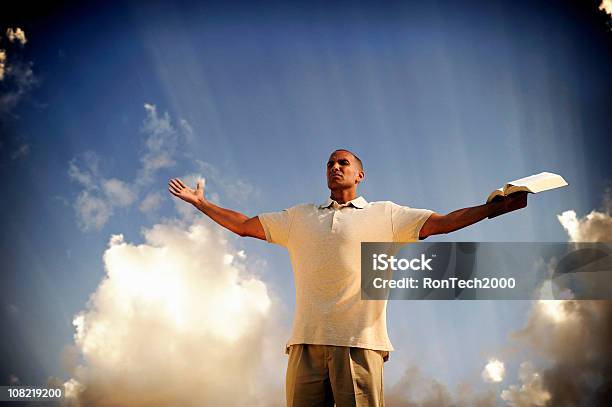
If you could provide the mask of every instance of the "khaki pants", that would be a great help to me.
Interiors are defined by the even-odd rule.
[[[388,355],[388,352],[361,348],[325,345],[297,344],[290,347],[289,358],[286,377],[286,395],[287,407],[305,407],[328,406],[346,407],[353,406],[384,407],[383,380],[383,357]]]

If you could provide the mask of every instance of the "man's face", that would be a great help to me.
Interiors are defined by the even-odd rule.
[[[327,163],[327,169],[326,171],[328,187],[330,189],[341,189],[350,188],[359,183],[363,179],[364,175],[363,171],[360,169],[359,164],[351,153],[344,151],[338,151],[333,153],[332,154]]]

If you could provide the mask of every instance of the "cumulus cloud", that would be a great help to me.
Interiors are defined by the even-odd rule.
[[[139,210],[143,213],[147,215],[151,215],[155,213],[160,207],[164,198],[161,192],[152,192],[147,194],[139,206]]]
[[[179,124],[182,130],[182,134],[186,143],[189,144],[195,142],[195,135],[192,127],[187,120],[183,119],[179,119]]]
[[[542,377],[535,370],[532,364],[528,362],[524,362],[520,365],[519,372],[519,378],[521,382],[521,386],[512,385],[506,390],[502,391],[501,396],[503,400],[507,401],[509,406],[514,407],[537,407],[546,406],[552,397],[549,392],[543,388]]]
[[[34,75],[32,62],[24,62],[18,59],[14,60],[8,65],[6,51],[0,50],[0,85],[0,113],[10,113],[21,101],[29,92],[33,88],[39,83],[38,78]]]
[[[210,164],[201,160],[196,160],[197,168],[208,177],[211,181],[208,185],[212,184],[215,188],[232,201],[239,204],[244,204],[250,199],[258,197],[258,190],[249,183],[244,180],[228,176],[219,171],[217,168]]]
[[[600,10],[604,11],[611,16],[612,16],[612,0],[602,0],[601,5],[600,3],[599,10]]]
[[[595,406],[612,405],[612,322],[612,301],[540,300],[535,303],[526,326],[512,336],[526,345],[540,357],[545,360],[546,367],[538,370],[527,362],[521,367],[521,386],[511,386],[500,395],[513,406]],[[567,232],[570,241],[580,242],[609,242],[612,235],[612,221],[610,215],[610,198],[608,190],[604,198],[604,210],[594,211],[582,218],[578,217],[574,211],[565,212],[557,218]]]
[[[564,211],[561,215],[557,215],[559,221],[570,236],[570,240],[576,242],[584,242],[586,237],[581,234],[593,235],[593,232],[597,233],[601,226],[605,228],[605,223],[609,221],[609,218],[604,214],[594,211],[589,214],[583,219],[579,219],[575,211],[574,210]]]
[[[95,195],[91,191],[85,190],[79,193],[73,206],[76,212],[78,226],[84,231],[99,230],[106,224],[112,213],[112,207],[109,202]]]
[[[143,122],[142,129],[146,136],[145,143],[145,149],[141,157],[142,168],[140,169],[137,182],[141,184],[146,184],[151,182],[156,172],[162,169],[171,167],[175,165],[175,157],[177,146],[179,139],[178,134],[171,122],[168,112],[166,112],[162,115],[158,115],[156,106],[151,104],[145,103],[144,107],[146,111],[146,117]]]
[[[78,195],[74,204],[79,227],[84,231],[99,230],[106,224],[114,212],[114,208],[130,206],[137,200],[143,188],[152,181],[157,170],[173,165],[172,150],[168,148],[174,133],[168,113],[159,118],[154,105],[144,104],[147,115],[143,125],[143,131],[145,135],[145,151],[141,158],[142,165],[139,177],[133,181],[128,181],[115,178],[105,178],[100,172],[100,157],[94,152],[88,151],[73,159],[68,164],[68,176],[74,182],[80,185],[83,189]],[[158,198],[150,193],[147,201],[141,204],[141,208],[149,208],[160,203]]]
[[[503,380],[505,372],[505,367],[503,362],[495,358],[491,358],[485,366],[481,374],[482,377],[485,382],[493,383],[500,382]]]
[[[71,180],[79,184],[84,189],[80,191],[72,205],[76,213],[78,226],[84,231],[99,230],[106,224],[113,212],[113,204],[105,195],[101,189],[100,184],[105,181],[99,172],[99,158],[94,152],[88,151],[69,162],[68,175]]]
[[[91,298],[87,307],[74,318],[74,343],[84,361],[72,367],[69,380],[63,383],[67,396],[65,405],[85,406],[128,405],[133,406],[202,405],[265,406],[284,405],[284,371],[286,364],[282,340],[288,333],[278,323],[279,307],[264,283],[252,273],[245,254],[232,248],[219,228],[206,219],[200,218],[195,222],[173,219],[143,231],[144,244],[127,243],[122,235],[113,235],[103,256],[106,275]]]
[[[458,387],[457,392],[453,394],[445,385],[432,378],[425,377],[416,366],[411,366],[405,370],[404,374],[398,383],[385,390],[385,404],[391,407],[492,407],[496,405],[496,395],[494,391],[476,392],[468,385],[462,385]]]
[[[131,185],[115,178],[106,179],[99,174],[98,167],[99,158],[94,152],[87,152],[80,157],[81,164],[77,166],[77,160],[73,159],[69,164],[68,174],[71,180],[81,185],[83,189],[78,195],[73,205],[77,216],[77,222],[82,231],[100,230],[108,221],[116,207],[125,207],[131,205],[137,198],[137,193]]]
[[[100,171],[100,158],[93,152],[86,152],[68,162],[68,177],[83,188],[79,194],[74,205],[77,215],[78,224],[82,230],[100,230],[114,213],[114,208],[127,207],[142,199],[138,207],[142,213],[150,215],[159,209],[164,199],[165,184],[155,183],[160,171],[177,166],[178,148],[188,148],[195,139],[193,128],[185,119],[179,119],[176,128],[168,112],[159,113],[155,104],[144,103],[145,117],[140,131],[144,134],[143,147],[139,154],[140,167],[134,179],[105,178]],[[244,204],[251,198],[257,196],[258,192],[252,185],[245,181],[227,176],[212,165],[200,160],[195,160],[195,167],[212,181],[212,190],[205,191],[212,202],[220,203],[219,193],[235,203]],[[187,212],[192,212],[193,208],[187,206],[181,201],[177,208],[185,217]],[[185,180],[190,187],[195,187],[195,180],[204,178],[200,176],[192,182]],[[152,183],[159,189],[150,190]]]
[[[108,200],[111,205],[120,206],[128,206],[132,204],[136,199],[136,194],[133,190],[131,186],[124,182],[120,180],[115,178],[104,180],[102,182],[102,188]]]
[[[70,179],[78,183],[85,188],[90,189],[97,189],[99,185],[97,185],[99,174],[99,162],[100,160],[96,153],[89,151],[85,151],[81,156],[82,165],[80,168],[77,164],[77,159],[72,159],[69,163],[68,174]]]
[[[541,357],[545,358],[549,367],[536,371],[522,378],[523,387],[511,387],[506,395],[509,399],[516,400],[517,406],[529,405],[518,401],[532,400],[533,405],[559,406],[570,405],[612,405],[612,349],[609,344],[612,343],[612,301],[582,301],[566,300],[564,301],[541,301],[535,304],[527,326],[514,337],[527,344]]]
[[[193,130],[188,122],[183,119],[179,120],[179,131],[174,127],[168,111],[160,115],[155,105],[144,103],[145,115],[141,129],[144,136],[143,143],[144,147],[140,154],[140,166],[134,179],[105,178],[101,173],[99,156],[95,152],[87,151],[68,162],[68,177],[82,188],[74,204],[79,226],[85,231],[101,229],[114,213],[114,208],[128,207],[135,203],[142,195],[146,194],[139,206],[140,211],[146,214],[151,214],[161,207],[164,196],[159,191],[165,191],[165,183],[154,183],[159,190],[147,191],[159,176],[159,171],[176,165],[177,149],[194,140]],[[249,189],[249,185],[245,183],[231,188]],[[237,197],[241,192],[237,190],[232,194]]]
[[[0,49],[0,114],[9,114],[29,92],[34,87],[39,83],[39,79],[35,76],[32,68],[34,64],[30,61],[26,62],[21,59],[20,54],[11,52],[10,64],[6,49]],[[16,41],[23,46],[27,41],[25,33],[22,29],[18,28],[8,28],[6,32],[7,38],[11,43]]]
[[[601,211],[593,210],[583,218],[579,218],[574,210],[568,210],[556,216],[568,234],[571,242],[600,242],[612,240],[612,217],[610,213],[611,205],[610,190],[605,193],[603,209]]]
[[[27,39],[25,35],[25,33],[21,28],[17,27],[16,29],[8,28],[6,32],[7,38],[8,38],[10,42],[18,41],[21,45],[25,45],[27,41]]]
[[[0,80],[1,82],[4,78],[5,74],[6,52],[6,51],[2,49],[0,49]]]

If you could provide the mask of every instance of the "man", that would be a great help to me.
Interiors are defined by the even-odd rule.
[[[384,406],[383,383],[383,365],[393,348],[387,336],[386,321],[386,301],[360,300],[360,242],[368,241],[414,242],[432,235],[452,232],[484,219],[524,207],[527,203],[527,193],[519,193],[488,204],[462,209],[443,215],[424,209],[414,209],[386,201],[369,203],[357,194],[357,187],[365,176],[361,160],[349,150],[340,149],[333,152],[328,160],[326,173],[330,197],[321,205],[309,204],[298,205],[277,213],[266,213],[250,218],[240,213],[214,205],[205,198],[201,182],[192,191],[179,178],[169,181],[169,192],[193,205],[220,225],[241,236],[247,236],[282,245],[288,249],[293,267],[296,290],[296,306],[292,335],[285,348],[289,356],[286,378],[286,397],[288,406],[379,406]]]

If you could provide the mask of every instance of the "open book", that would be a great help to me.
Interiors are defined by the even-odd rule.
[[[543,172],[538,174],[523,178],[511,181],[501,188],[497,189],[491,193],[487,199],[487,203],[491,202],[496,196],[506,196],[516,192],[525,191],[525,192],[536,193],[568,185],[568,183],[559,175],[547,172]]]

